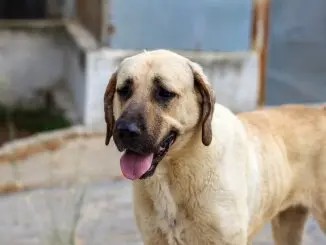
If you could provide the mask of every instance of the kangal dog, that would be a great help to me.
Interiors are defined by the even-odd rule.
[[[123,60],[112,76],[105,92],[104,107],[107,126],[106,145],[112,136],[119,151],[125,151],[120,160],[121,170],[126,178],[133,180],[133,198],[135,219],[145,245],[249,245],[255,235],[265,223],[271,221],[275,240],[277,245],[300,245],[302,239],[304,224],[310,212],[317,220],[322,230],[326,231],[326,108],[310,108],[298,105],[286,105],[271,109],[265,109],[234,115],[229,109],[216,103],[214,93],[200,66],[186,58],[167,50],[156,50],[141,53]]]

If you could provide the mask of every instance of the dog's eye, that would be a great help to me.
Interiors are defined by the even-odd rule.
[[[158,87],[156,92],[155,95],[157,101],[162,102],[167,102],[174,98],[177,95],[173,92],[169,91],[162,87]]]
[[[124,99],[128,99],[130,97],[132,90],[131,92],[131,88],[129,84],[126,85],[122,87],[117,89],[117,93],[119,94],[120,98]]]

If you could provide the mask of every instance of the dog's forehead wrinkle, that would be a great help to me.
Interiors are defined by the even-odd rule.
[[[159,85],[157,82],[161,83],[161,85],[172,89],[176,91],[180,91],[180,92],[187,88],[191,88],[193,84],[193,80],[192,75],[187,72],[181,71],[177,69],[175,72],[167,67],[167,68],[158,69],[154,71],[152,76],[154,77],[158,77],[159,79],[158,81],[154,79],[153,78],[154,85]]]
[[[169,82],[171,81],[171,78],[169,78],[158,73],[154,73],[151,77],[152,82],[155,87],[162,87],[167,89],[178,90],[178,88],[173,82]]]
[[[193,85],[193,75],[191,70],[189,66],[190,61],[187,59],[177,54],[170,51],[164,50],[157,50],[151,51],[143,52],[139,54],[135,55],[124,60],[121,64],[119,70],[119,76],[118,83],[121,83],[127,77],[133,77],[135,83],[141,84],[146,86],[153,82],[153,79],[155,76],[161,78],[163,84],[172,89],[181,90],[189,86],[189,84]]]

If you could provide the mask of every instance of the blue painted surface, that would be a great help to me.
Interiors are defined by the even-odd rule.
[[[186,50],[190,50],[197,49],[207,51],[227,51],[248,50],[250,43],[252,0],[189,0],[185,1],[177,0],[139,0],[135,1],[127,0],[111,0],[111,22],[116,27],[116,32],[110,41],[111,48],[126,49],[149,49],[164,48]]]
[[[272,105],[286,103],[305,103],[326,102],[326,0],[315,0],[307,2],[306,0],[272,0],[271,5],[270,51],[269,56],[267,90],[267,102]]]

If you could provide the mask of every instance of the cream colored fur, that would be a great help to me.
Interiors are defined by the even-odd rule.
[[[177,127],[180,135],[168,153],[158,166],[154,175],[148,179],[133,181],[133,198],[135,219],[145,245],[249,245],[256,234],[266,222],[272,222],[274,237],[277,245],[301,245],[303,225],[309,211],[314,215],[323,230],[326,231],[326,110],[321,108],[312,108],[296,105],[262,110],[235,115],[222,105],[216,104],[211,125],[212,129],[212,142],[206,147],[202,142],[200,97],[194,88],[193,77],[189,65],[208,83],[200,67],[185,58],[166,50],[158,50],[145,52],[124,60],[117,70],[117,87],[129,76],[134,76],[136,87],[134,97],[136,101],[147,104],[148,126],[155,129],[155,120],[151,120],[151,114],[158,111],[162,119],[158,143],[172,126]],[[164,110],[154,105],[147,94],[153,83],[150,78],[154,73],[164,77],[165,84],[178,92],[180,96],[174,101],[172,106]],[[117,119],[126,106],[115,96],[114,101],[114,114]]]

